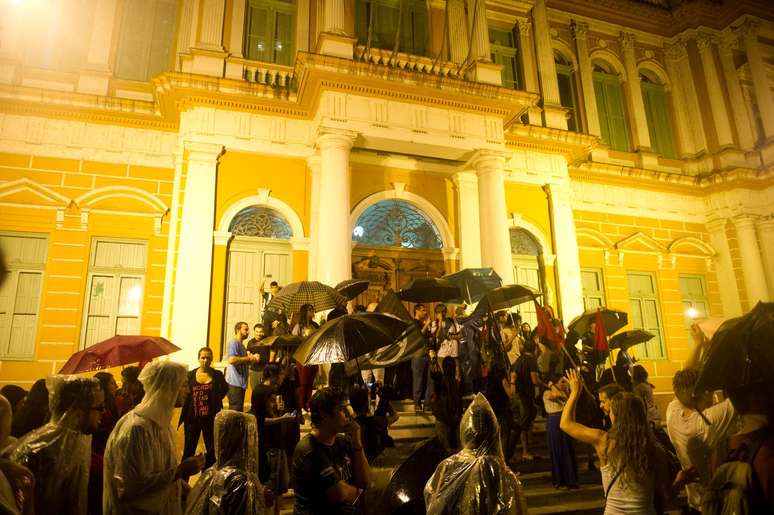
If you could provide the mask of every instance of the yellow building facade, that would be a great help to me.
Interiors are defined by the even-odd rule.
[[[669,393],[671,378],[692,352],[686,327],[694,316],[737,316],[774,294],[774,12],[767,2],[704,2],[533,0],[504,2],[316,0],[308,3],[259,0],[104,0],[88,2],[4,2],[0,52],[0,240],[10,274],[0,293],[0,382],[26,385],[59,369],[73,352],[112,334],[142,333],[168,337],[184,350],[176,358],[193,365],[197,348],[209,344],[218,354],[236,321],[259,322],[261,282],[312,279],[332,284],[351,277],[369,278],[372,287],[358,300],[368,302],[416,277],[437,276],[468,267],[493,267],[506,281],[538,287],[566,322],[587,308],[603,305],[630,313],[630,326],[653,331],[655,340],[634,349],[660,393]],[[524,318],[534,321],[533,307],[522,305]]]

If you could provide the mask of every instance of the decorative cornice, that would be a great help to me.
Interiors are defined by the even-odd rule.
[[[716,38],[712,35],[704,32],[699,32],[696,39],[697,46],[700,52],[711,51],[712,45],[716,42]]]
[[[505,133],[506,147],[529,150],[547,153],[558,153],[563,155],[569,164],[573,164],[587,157],[589,153],[601,143],[600,138],[591,135],[575,132],[531,125],[513,124]]]

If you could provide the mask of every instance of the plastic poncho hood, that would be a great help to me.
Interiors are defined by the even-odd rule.
[[[236,513],[248,515],[258,515],[264,513],[264,504],[263,489],[257,476],[258,470],[258,438],[257,423],[254,415],[229,410],[219,412],[215,418],[215,441],[216,463],[201,474],[189,497],[185,514],[198,515],[218,515]]]
[[[482,394],[477,394],[465,412],[460,424],[460,436],[463,450],[441,462],[425,486],[425,501],[428,515],[453,514],[465,515],[524,514],[528,511],[518,478],[505,463],[501,447],[497,418],[487,400]]]

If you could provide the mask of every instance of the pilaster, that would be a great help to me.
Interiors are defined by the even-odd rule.
[[[475,172],[465,171],[455,173],[453,180],[457,190],[457,202],[459,207],[460,263],[460,269],[481,267],[481,248],[480,213],[478,183]]]
[[[577,56],[578,62],[578,72],[580,77],[582,94],[588,133],[597,136],[601,136],[601,131],[595,91],[594,92],[592,67],[588,48],[587,35],[588,27],[587,23],[573,21],[571,26],[573,37],[576,43]]]
[[[740,28],[740,35],[743,41],[753,82],[758,107],[763,125],[766,141],[774,137],[774,99],[772,96],[767,75],[767,71],[758,39],[758,32],[759,28],[757,22],[750,20]]]
[[[243,55],[245,20],[248,0],[234,0],[232,6],[230,34],[228,51],[231,56],[241,58]]]
[[[584,312],[578,245],[571,200],[572,192],[569,184],[549,184],[545,186],[551,208],[551,220],[555,244],[556,266],[561,314],[561,318],[567,322]]]
[[[769,301],[769,294],[759,246],[755,229],[755,217],[748,215],[740,215],[733,218],[740,252],[742,260],[744,278],[748,299],[748,304],[751,308],[759,301]]]
[[[311,178],[310,222],[310,240],[308,264],[308,280],[317,280],[318,251],[320,242],[320,218],[319,213],[320,191],[320,156],[314,155],[307,158],[307,166],[310,172]]]
[[[688,58],[684,40],[679,39],[666,47],[668,66],[672,68],[675,73],[676,77],[672,77],[673,92],[680,90],[683,102],[678,107],[683,106],[685,111],[685,123],[680,125],[687,128],[691,145],[683,151],[691,156],[701,153],[707,149],[707,144],[692,72]]]
[[[754,148],[755,142],[755,138],[743,95],[736,70],[733,60],[733,50],[736,44],[736,36],[730,33],[726,33],[720,43],[718,48],[721,65],[729,96],[731,107],[730,105],[739,141],[739,146],[745,150],[750,150]]]
[[[524,75],[525,89],[530,92],[539,93],[539,87],[537,77],[536,64],[534,54],[534,47],[531,34],[532,23],[528,20],[523,20],[518,23],[522,64]],[[537,107],[533,107],[528,110],[528,118],[531,125],[542,126],[541,110]]]
[[[536,0],[532,9],[533,19],[535,26],[535,39],[537,60],[543,99],[545,124],[549,127],[567,130],[567,123],[566,112],[561,106],[560,98],[549,25],[545,0]]]
[[[651,150],[651,145],[646,116],[635,52],[635,35],[628,33],[621,33],[620,40],[623,51],[623,62],[627,76],[626,87],[631,104],[634,121],[635,142],[637,146],[637,150]]]
[[[468,32],[466,25],[466,17],[464,0],[448,0],[447,4],[448,8],[448,35],[450,58],[451,61],[457,64],[462,64],[467,57],[469,51]]]
[[[774,293],[774,266],[774,217],[770,217],[765,219],[760,219],[756,224],[758,239],[760,246],[766,278],[769,289],[770,299]]]
[[[708,34],[700,33],[696,40],[701,60],[710,102],[710,108],[715,128],[715,132],[718,140],[718,144],[721,149],[734,146],[730,122],[719,78],[713,53],[714,38]],[[743,104],[738,107],[743,109]]]
[[[729,243],[726,234],[726,228],[727,220],[724,218],[718,218],[707,222],[706,226],[709,233],[711,243],[716,252],[715,260],[718,280],[720,289],[721,301],[723,308],[723,316],[727,318],[741,316],[742,312],[741,302],[731,255]]]
[[[474,62],[491,62],[491,57],[486,8],[486,2],[482,0],[467,0],[468,23],[469,33],[471,34],[470,47],[470,60]]]

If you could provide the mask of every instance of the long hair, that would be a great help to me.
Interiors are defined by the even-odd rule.
[[[607,462],[617,471],[621,471],[622,479],[631,484],[645,481],[652,476],[654,439],[647,417],[645,407],[641,399],[629,392],[624,392],[613,397],[611,408],[614,418],[614,422],[609,434],[607,448]]]

